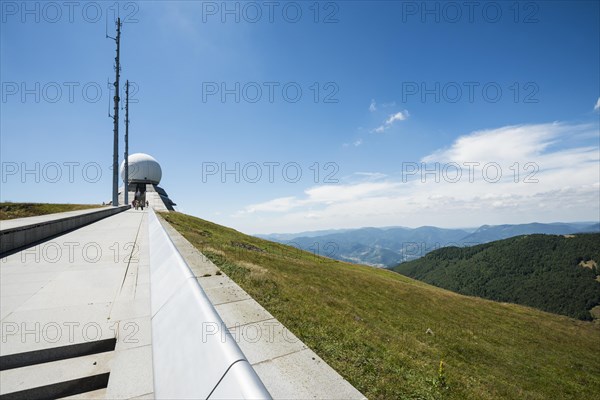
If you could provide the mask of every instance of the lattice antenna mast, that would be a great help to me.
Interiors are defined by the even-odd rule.
[[[128,139],[129,117],[129,82],[127,79],[126,84],[126,92],[125,115],[125,141],[124,164],[124,177],[125,175],[124,184],[124,203],[125,205],[129,204],[129,200],[128,196],[129,190],[129,177],[128,154]]]
[[[114,126],[113,131],[114,135],[113,142],[113,179],[112,202],[112,206],[118,206],[118,184],[119,186],[118,177],[118,146],[119,136],[118,132],[119,126],[119,97],[120,73],[121,69],[120,64],[120,47],[121,25],[120,17],[119,19],[118,17],[116,25],[117,32],[116,39],[106,35],[109,38],[115,40],[116,44],[115,68],[116,78],[114,84],[115,93],[114,96],[114,103],[113,122]]]

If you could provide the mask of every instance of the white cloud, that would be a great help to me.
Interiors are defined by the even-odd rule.
[[[305,191],[307,197],[303,204],[319,205],[317,204],[333,204],[339,202],[344,202],[351,201],[358,198],[365,198],[383,194],[387,192],[398,184],[391,182],[364,182],[356,184],[348,184],[324,185],[313,187]]]
[[[377,109],[376,103],[374,99],[372,99],[370,104],[369,109],[370,112],[374,112],[378,110]]]
[[[600,110],[600,97],[599,97],[594,107],[594,111],[596,111]]]
[[[530,158],[538,156],[549,146],[555,142],[560,135],[575,131],[580,131],[586,126],[571,126],[558,123],[551,123],[547,124],[508,126],[496,129],[477,131],[460,137],[447,149],[439,150],[423,158],[424,162],[462,162],[485,161],[493,160],[497,162],[501,161]]]
[[[273,212],[287,212],[300,207],[316,205],[326,205],[333,204],[337,202],[344,202],[351,201],[352,199],[369,197],[378,194],[384,193],[396,184],[385,182],[379,183],[369,182],[341,185],[323,185],[310,188],[304,191],[304,199],[299,199],[295,196],[278,198],[261,203],[248,206],[240,213]]]
[[[343,147],[345,147],[346,148],[351,146],[358,147],[363,144],[363,142],[362,138],[359,138],[350,143],[343,143]]]
[[[276,199],[246,207],[243,213],[259,213],[264,231],[296,231],[316,229],[401,225],[406,226],[434,225],[441,226],[475,226],[483,224],[518,223],[536,221],[543,222],[597,219],[600,212],[600,150],[597,145],[578,146],[581,137],[598,136],[597,127],[559,123],[548,123],[505,127],[478,131],[459,137],[447,148],[436,151],[413,163],[420,168],[422,162],[429,171],[437,169],[437,173],[390,176],[369,172],[365,182],[315,186],[305,190],[301,195]],[[455,169],[443,170],[450,162],[463,167],[469,162],[480,163],[469,172],[468,167],[462,169],[460,179],[455,182]],[[495,173],[498,167],[501,174],[495,183]],[[486,163],[494,163],[492,168],[485,169]],[[369,173],[379,179],[369,179]]]
[[[404,110],[390,115],[383,124],[376,128],[371,131],[373,133],[381,133],[388,129],[392,127],[393,124],[397,121],[402,121],[406,120],[409,116],[408,110]]]
[[[294,208],[299,205],[297,199],[294,197],[284,197],[280,198],[277,198],[263,203],[247,206],[244,211],[247,213],[264,212],[283,212],[288,211]]]
[[[388,176],[388,175],[382,173],[376,172],[355,172],[353,175],[360,177],[363,177],[372,180],[384,178]]]
[[[390,115],[390,117],[385,121],[386,125],[390,125],[394,123],[396,121],[402,121],[407,119],[409,115],[408,111],[404,110],[404,112],[401,111],[395,114]]]

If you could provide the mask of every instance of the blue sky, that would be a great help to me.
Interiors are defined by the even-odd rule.
[[[181,211],[250,233],[291,232],[319,229],[393,225],[459,227],[506,223],[600,220],[600,11],[599,2],[482,2],[467,6],[465,2],[355,1],[327,2],[209,2],[184,1],[104,2],[74,2],[71,10],[61,2],[2,2],[1,32],[1,115],[2,201],[97,203],[111,199],[112,121],[107,115],[110,101],[107,80],[113,80],[114,42],[105,38],[106,26],[113,36],[115,11],[124,19],[122,43],[122,78],[135,82],[137,91],[130,107],[130,153],[143,152],[154,156],[163,166],[162,184]]]

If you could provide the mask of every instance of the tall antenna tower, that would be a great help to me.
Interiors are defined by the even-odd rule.
[[[114,134],[113,151],[113,179],[112,202],[112,206],[118,206],[118,156],[118,143],[119,137],[118,133],[119,123],[119,89],[120,69],[121,71],[120,62],[120,46],[121,24],[120,18],[118,18],[116,25],[117,32],[116,39],[106,35],[109,38],[115,40],[116,44],[115,70],[116,74],[116,78],[114,84],[115,90],[113,120],[114,126],[113,130]]]
[[[128,153],[128,138],[129,116],[129,82],[127,79],[126,84],[126,92],[125,115],[125,142],[124,165],[124,177],[125,175],[124,184],[124,203],[125,205],[129,204],[129,200],[128,196],[129,190],[129,183],[128,176],[129,178]]]

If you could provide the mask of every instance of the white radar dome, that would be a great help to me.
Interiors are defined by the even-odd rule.
[[[129,182],[140,183],[148,183],[158,185],[160,182],[162,175],[162,170],[159,163],[150,155],[142,153],[130,154],[128,160],[129,165],[128,168]],[[124,160],[120,167],[120,173],[121,177],[125,182]]]

